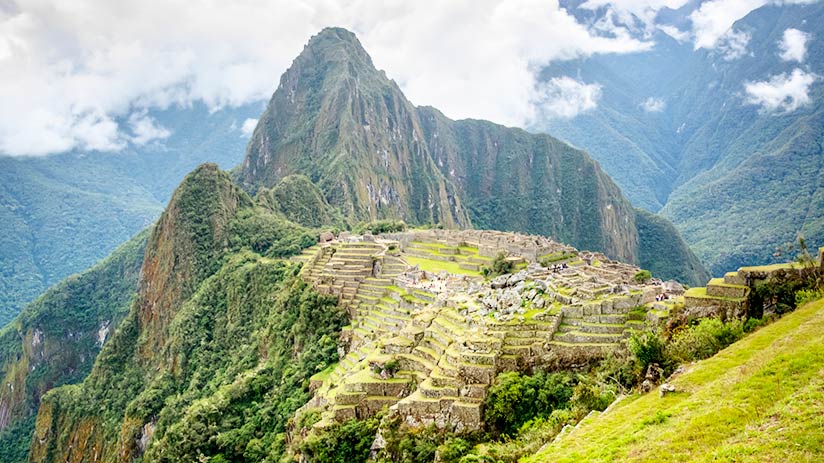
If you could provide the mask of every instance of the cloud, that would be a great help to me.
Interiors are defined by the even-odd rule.
[[[682,31],[678,28],[674,26],[664,25],[656,25],[660,30],[674,39],[679,42],[686,42],[690,40],[691,36],[690,32],[686,31]]]
[[[145,111],[141,113],[134,113],[130,116],[128,121],[131,129],[132,135],[128,140],[136,145],[141,146],[146,144],[152,141],[167,138],[171,135],[171,132],[165,128],[156,124],[155,120],[147,115]]]
[[[663,99],[659,98],[649,97],[640,104],[640,106],[645,112],[652,113],[662,112],[666,108],[666,103]]]
[[[731,61],[746,55],[748,51],[747,47],[751,38],[751,34],[741,31],[736,31],[731,29],[716,42],[716,48],[721,54],[724,60]]]
[[[807,50],[807,42],[811,35],[797,29],[789,28],[784,31],[782,40],[779,43],[779,47],[781,51],[780,56],[783,61],[796,61],[802,64],[805,59]]]
[[[579,6],[579,8],[591,10],[596,10],[602,8],[606,8],[612,11],[617,20],[625,24],[631,24],[635,17],[648,26],[653,26],[656,14],[663,8],[677,9],[686,4],[688,0],[587,0]]]
[[[214,2],[207,0],[72,0],[12,0],[9,8],[0,8],[0,144],[0,153],[15,155],[39,155],[70,150],[115,150],[144,139],[129,122],[133,114],[202,101],[213,110],[268,99],[282,74],[313,33],[332,24],[356,31],[378,67],[395,79],[414,103],[435,105],[452,118],[478,117],[510,125],[524,125],[536,115],[536,73],[549,63],[602,53],[625,53],[651,49],[652,43],[634,38],[628,30],[618,25],[605,34],[578,23],[556,0],[471,0],[402,2],[291,0]],[[143,123],[144,135],[159,138],[163,128]]]
[[[569,77],[565,76],[552,79],[537,86],[538,94],[537,104],[543,117],[569,119],[589,110],[595,109],[602,93],[601,86],[597,84],[586,84]]]
[[[726,36],[729,41],[731,28],[736,21],[742,18],[752,11],[768,3],[766,0],[713,0],[702,3],[700,7],[689,15],[692,23],[695,49],[703,48],[708,49],[714,49]],[[732,37],[735,40],[735,32]]]
[[[809,95],[809,88],[820,77],[797,68],[789,75],[785,73],[773,76],[766,81],[750,82],[745,82],[746,103],[761,106],[762,111],[788,113],[811,103]]]
[[[241,131],[244,136],[251,136],[258,123],[258,119],[247,118],[243,123],[241,127]]]

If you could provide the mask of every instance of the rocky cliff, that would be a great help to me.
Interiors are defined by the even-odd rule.
[[[587,154],[545,134],[535,134],[478,120],[452,121],[431,107],[415,107],[382,71],[378,71],[352,32],[332,27],[313,37],[283,77],[252,137],[237,176],[251,191],[276,185],[282,178],[297,173],[307,176],[322,192],[328,202],[356,222],[395,217],[413,224],[437,223],[449,228],[475,227],[528,232],[551,236],[578,247],[602,251],[614,258],[656,267],[663,278],[678,277],[690,283],[700,283],[708,276],[673,227],[654,228],[654,241],[665,244],[672,258],[660,258],[661,250],[652,250],[639,236],[636,212],[615,184]]]

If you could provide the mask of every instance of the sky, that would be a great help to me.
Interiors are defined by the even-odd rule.
[[[414,104],[436,106],[451,118],[483,118],[507,125],[525,127],[537,117],[569,118],[597,107],[603,84],[578,80],[575,76],[558,77],[546,82],[537,81],[538,71],[554,62],[601,54],[644,53],[655,47],[652,31],[658,29],[699,49],[718,49],[732,59],[746,52],[747,36],[731,28],[734,22],[767,2],[763,0],[709,0],[690,13],[687,29],[655,24],[656,13],[663,7],[680,8],[688,0],[586,0],[579,8],[608,10],[603,19],[593,24],[581,24],[555,0],[341,0],[234,0],[0,0],[0,155],[37,156],[76,150],[118,151],[129,145],[141,145],[168,137],[171,133],[151,117],[151,111],[202,102],[213,110],[268,99],[288,66],[311,36],[326,26],[343,26],[356,33],[378,68],[385,69]],[[768,110],[790,111],[804,104],[808,86],[819,78],[799,68],[792,72],[745,84],[746,102]],[[802,30],[786,31],[779,45],[786,62],[804,63],[807,38]],[[665,103],[652,98],[640,105],[647,112],[665,111]],[[253,119],[243,122],[244,133],[254,127]]]

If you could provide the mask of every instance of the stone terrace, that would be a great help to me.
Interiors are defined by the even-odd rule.
[[[323,409],[321,427],[335,420],[367,417],[386,407],[413,425],[433,424],[458,430],[480,428],[482,421],[482,402],[495,376],[502,371],[524,370],[564,358],[579,360],[603,355],[650,318],[667,310],[661,303],[651,308],[661,286],[636,284],[632,279],[639,268],[610,260],[600,253],[582,252],[544,237],[489,231],[426,230],[374,236],[346,236],[308,249],[294,259],[303,263],[302,275],[321,292],[337,296],[350,315],[352,323],[342,333],[341,361],[313,378],[314,398],[306,407]],[[516,273],[485,280],[480,273],[502,251],[515,265]]]

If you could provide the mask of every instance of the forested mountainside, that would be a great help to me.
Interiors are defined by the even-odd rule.
[[[117,153],[76,152],[40,157],[16,157],[0,156],[0,298],[0,327],[12,320],[24,306],[53,285],[70,275],[84,270],[109,254],[119,245],[149,225],[158,217],[172,192],[186,173],[205,161],[216,162],[224,168],[232,167],[240,161],[248,137],[241,130],[244,120],[259,116],[262,104],[255,103],[235,108],[227,108],[212,112],[204,105],[198,104],[188,108],[173,107],[163,111],[153,111],[148,115],[169,133],[168,137],[140,146],[129,146]]]
[[[705,279],[705,270],[672,227],[646,227],[648,240],[639,240],[639,214],[624,197],[618,187],[587,154],[553,138],[477,120],[452,121],[433,108],[417,108],[406,99],[396,84],[373,66],[371,60],[352,32],[332,27],[315,36],[285,74],[250,140],[246,157],[236,175],[251,191],[272,185],[288,175],[303,174],[319,188],[328,202],[353,220],[402,219],[412,224],[438,224],[448,227],[476,227],[529,232],[551,236],[581,248],[603,251],[613,257],[659,269],[658,275],[696,284]]]
[[[317,294],[296,274],[301,266],[280,259],[316,242],[318,236],[259,206],[233,182],[213,164],[202,166],[185,178],[152,232],[145,253],[137,297],[123,323],[104,346],[91,373],[81,385],[66,386],[50,391],[42,400],[29,461],[131,461],[142,456],[143,461],[188,461],[196,455],[240,456],[256,462],[283,448],[282,434],[292,413],[309,398],[304,381],[337,359],[337,336],[346,319],[335,299]]]
[[[824,71],[822,48],[824,4],[813,2],[808,4],[766,5],[751,12],[733,25],[730,31],[745,39],[743,50],[694,50],[691,42],[682,43],[660,31],[654,32],[655,47],[648,52],[622,56],[594,56],[586,59],[554,64],[543,72],[543,80],[572,75],[584,83],[601,85],[598,108],[571,119],[549,119],[538,122],[532,129],[546,130],[588,151],[597,159],[635,205],[660,213],[673,222],[702,261],[717,275],[746,264],[775,262],[775,248],[793,241],[799,231],[815,243],[824,242],[821,207],[821,141],[824,88],[819,77]],[[747,84],[788,85],[793,81],[796,90],[779,102],[766,104],[748,93]],[[780,44],[790,28],[804,33],[806,53],[798,59],[784,57]],[[688,16],[695,7],[691,2],[678,11],[663,10],[659,22],[677,25],[689,21]],[[808,88],[799,87],[803,79],[813,79]]]
[[[127,313],[136,293],[138,277],[148,236],[148,230],[139,234],[118,248],[108,257],[84,273],[67,278],[47,291],[35,301],[27,305],[15,320],[0,330],[0,371],[3,386],[0,390],[0,462],[24,461],[27,457],[34,427],[34,420],[42,395],[53,387],[82,381],[89,373],[98,351],[110,337]]]

